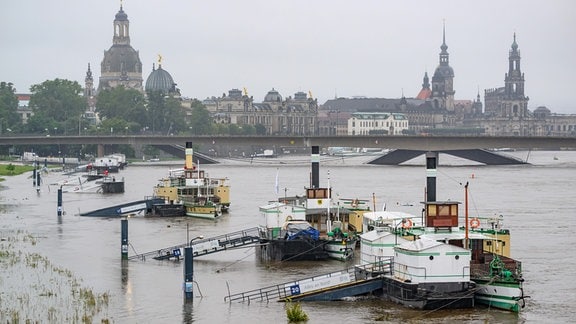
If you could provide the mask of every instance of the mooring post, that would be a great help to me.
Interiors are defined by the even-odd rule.
[[[32,179],[33,177],[33,187],[36,187],[36,171],[37,173],[36,167],[36,163],[34,163],[33,174]]]
[[[185,301],[189,301],[193,300],[193,250],[190,244],[184,248],[184,295]]]
[[[127,260],[128,258],[128,222],[127,217],[123,217],[121,220],[121,250],[122,260]]]
[[[62,208],[62,185],[59,189],[58,187],[57,198],[57,216],[62,216],[63,209]]]
[[[36,175],[36,189],[38,193],[40,191],[41,175],[40,170],[37,170]]]

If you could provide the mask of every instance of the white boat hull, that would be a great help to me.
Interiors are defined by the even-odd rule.
[[[500,283],[496,282],[492,283],[486,283],[476,282],[477,286],[477,290],[475,294],[475,300],[479,303],[492,307],[515,312],[519,312],[524,306],[524,296],[521,282],[515,283]]]
[[[338,240],[333,240],[335,241],[330,241],[325,244],[324,249],[328,254],[330,258],[342,261],[346,261],[352,258],[354,253],[355,241],[351,240],[346,240],[342,241]]]

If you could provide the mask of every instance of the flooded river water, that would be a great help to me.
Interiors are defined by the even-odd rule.
[[[77,284],[106,297],[106,303],[92,319],[96,323],[102,319],[117,323],[287,323],[284,304],[276,302],[226,303],[224,298],[229,292],[236,293],[354,266],[357,259],[346,264],[338,261],[266,263],[258,260],[254,246],[199,257],[194,260],[194,278],[197,283],[192,303],[184,303],[182,288],[184,263],[154,260],[121,262],[120,237],[121,226],[119,218],[94,218],[77,216],[79,212],[141,199],[150,195],[158,179],[167,175],[170,165],[141,166],[131,165],[116,176],[126,178],[126,193],[110,195],[65,193],[63,198],[64,216],[57,217],[57,189],[46,184],[63,178],[61,174],[52,173],[46,176],[39,195],[34,188],[29,174],[7,178],[1,191],[0,228],[3,250],[10,248],[22,255],[33,253],[58,271],[37,271],[39,266],[8,264],[2,259],[0,281],[0,321],[6,323],[17,316],[22,321],[27,318],[40,322],[66,323],[68,301],[78,298],[65,290],[52,293],[43,292],[38,282],[55,282],[53,276],[61,274],[78,280]],[[517,322],[554,323],[574,321],[576,300],[576,216],[576,152],[513,152],[520,158],[528,158],[532,165],[501,166],[463,165],[461,161],[442,155],[439,160],[437,198],[464,201],[464,183],[470,182],[470,216],[504,215],[504,226],[512,231],[512,255],[523,262],[525,293],[531,297],[519,315],[486,308],[459,310],[417,311],[377,299],[353,299],[335,302],[302,302],[302,308],[310,317],[309,323],[359,323],[425,321],[433,323],[452,321],[475,323]],[[212,176],[230,178],[232,198],[231,211],[216,221],[186,218],[148,218],[138,215],[129,219],[130,255],[152,251],[186,242],[188,238],[199,236],[210,237],[254,227],[263,223],[257,208],[278,197],[274,190],[277,173],[280,195],[301,195],[309,182],[309,156],[291,160],[227,161],[223,164],[202,166]],[[329,181],[335,195],[344,198],[370,199],[374,193],[378,210],[385,202],[388,210],[399,210],[419,215],[426,181],[424,159],[402,166],[377,166],[362,164],[365,159],[321,159],[320,183],[325,186]],[[65,298],[55,302],[50,301],[53,294]]]

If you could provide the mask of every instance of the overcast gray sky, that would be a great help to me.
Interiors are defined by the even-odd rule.
[[[131,45],[139,52],[145,81],[160,53],[163,57],[163,68],[173,76],[183,96],[201,99],[222,94],[233,88],[244,89],[259,103],[273,87],[286,97],[299,91],[310,92],[322,103],[335,97],[359,96],[392,98],[417,96],[425,70],[431,76],[438,63],[444,20],[450,63],[455,72],[455,99],[475,99],[479,88],[482,100],[484,89],[504,86],[504,76],[508,69],[508,54],[515,32],[522,58],[521,68],[525,75],[529,109],[544,105],[554,112],[576,114],[576,105],[573,95],[576,76],[576,0],[484,0],[474,1],[452,0],[242,0],[123,0],[123,7],[130,21]],[[120,0],[2,0],[0,7],[0,81],[12,82],[18,92],[28,92],[31,85],[58,78],[77,80],[83,87],[87,63],[91,64],[97,87],[103,53],[112,45],[114,17],[120,6]]]

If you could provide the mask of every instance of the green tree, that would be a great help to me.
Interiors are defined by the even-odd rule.
[[[43,83],[34,85],[30,88],[31,92],[30,105],[34,113],[27,124],[28,131],[41,133],[47,130],[53,129],[54,133],[63,134],[67,134],[69,130],[67,124],[68,119],[74,120],[76,125],[81,115],[85,112],[86,106],[86,102],[82,96],[82,89],[78,82],[61,79],[43,81]],[[71,128],[70,131],[78,131]]]
[[[21,119],[17,112],[18,106],[18,98],[15,93],[16,91],[12,83],[0,82],[0,134],[6,133],[8,129],[15,131],[19,130],[22,124]]]
[[[214,123],[213,126],[213,134],[224,135],[228,135],[229,133],[229,129],[228,124],[218,123]]]
[[[266,135],[266,127],[264,125],[260,124],[256,124],[255,126],[255,130],[257,135]]]
[[[152,121],[151,130],[156,133],[164,134],[168,135],[169,134],[179,133],[186,130],[185,114],[184,113],[181,100],[172,96],[165,96],[162,91],[147,91],[148,103],[148,111]]]
[[[192,111],[190,125],[192,128],[192,133],[198,135],[204,135],[213,133],[213,122],[209,112],[201,102],[197,100],[194,100],[191,105]]]
[[[140,125],[133,128],[142,128],[150,124],[150,118],[147,113],[146,108],[146,100],[143,94],[134,89],[127,89],[121,86],[110,89],[107,89],[100,92],[97,97],[97,104],[96,111],[103,120],[118,118]]]
[[[256,134],[256,129],[253,125],[247,124],[243,124],[245,125],[241,125],[241,134],[244,135],[252,135]]]

